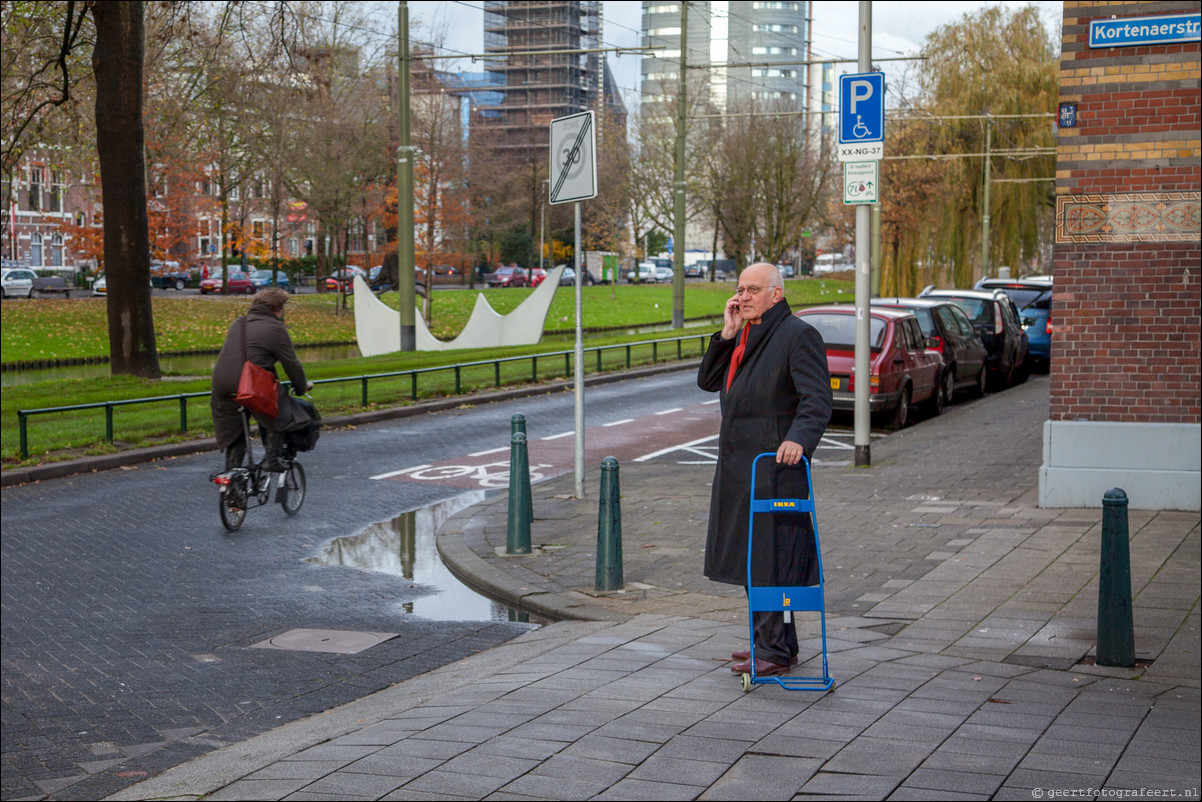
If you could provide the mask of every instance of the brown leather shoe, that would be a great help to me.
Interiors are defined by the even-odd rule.
[[[731,659],[745,662],[750,660],[751,655],[749,650],[737,650],[731,653]],[[795,665],[798,663],[799,659],[798,655],[792,655],[791,660],[791,665]]]
[[[791,667],[777,664],[764,660],[756,659],[755,664],[755,674],[758,676],[768,676],[790,672]],[[748,661],[735,664],[731,666],[731,672],[738,674],[751,674],[751,663],[749,659]]]

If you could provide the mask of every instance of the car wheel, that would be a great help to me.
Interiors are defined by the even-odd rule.
[[[927,411],[932,417],[940,415],[944,410],[946,404],[952,393],[954,386],[954,374],[949,370],[945,372],[943,379],[940,383],[934,390],[930,399],[927,403]]]
[[[183,291],[186,285],[184,280],[176,278],[174,286],[177,291]]]
[[[894,432],[905,427],[908,421],[910,408],[911,396],[911,390],[907,386],[902,392],[897,405],[893,412],[890,420],[886,427]]]
[[[987,381],[987,372],[986,367],[982,365],[974,385],[970,388],[969,393],[972,397],[978,399],[984,397],[986,391]]]
[[[31,299],[35,298],[35,290],[32,286],[28,291],[27,298]]]

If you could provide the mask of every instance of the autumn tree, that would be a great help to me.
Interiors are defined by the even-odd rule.
[[[114,375],[125,374],[158,379],[160,375],[150,299],[149,272],[150,247],[146,195],[142,106],[144,35],[142,3],[136,0],[116,0],[90,6],[97,33],[92,58],[96,84],[96,144],[99,157],[104,208],[105,254],[111,369]]]

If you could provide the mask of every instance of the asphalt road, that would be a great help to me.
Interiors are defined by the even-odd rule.
[[[546,474],[570,470],[573,395],[561,393],[324,433],[317,450],[303,457],[310,480],[308,497],[298,516],[288,519],[278,505],[251,510],[240,533],[227,534],[218,520],[216,490],[207,479],[219,462],[215,453],[4,489],[2,496],[3,798],[95,799],[202,753],[357,698],[512,638],[532,625],[504,620],[438,621],[405,612],[439,590],[398,576],[312,562],[331,541],[472,489],[494,487],[508,447],[511,414],[525,413],[533,458]],[[713,425],[712,397],[696,389],[691,370],[588,390],[588,465],[613,452],[626,459],[693,438]],[[298,628],[396,634],[362,654],[347,655],[254,648],[255,644]],[[436,481],[402,472],[417,465],[502,463],[482,472],[473,466],[475,481]]]

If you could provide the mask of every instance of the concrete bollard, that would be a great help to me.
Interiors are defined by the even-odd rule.
[[[1103,666],[1134,667],[1135,662],[1130,564],[1128,516],[1128,498],[1123,490],[1115,488],[1104,493],[1099,577],[1096,664]]]
[[[510,555],[525,555],[531,553],[531,537],[530,528],[532,516],[532,502],[526,436],[523,432],[517,432],[511,435],[511,451],[509,483],[506,553]]]
[[[619,462],[613,457],[607,457],[602,461],[601,472],[595,587],[596,591],[610,591],[620,589],[624,586],[622,560],[620,494],[619,485]]]

